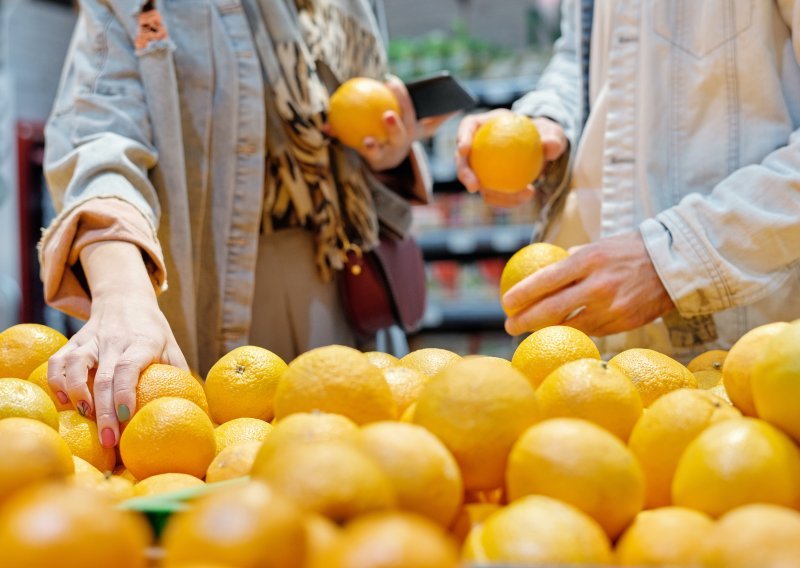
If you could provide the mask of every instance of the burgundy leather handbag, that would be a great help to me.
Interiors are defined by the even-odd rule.
[[[354,331],[361,337],[372,338],[378,330],[397,325],[406,332],[416,331],[421,323],[424,314],[426,298],[426,281],[422,252],[415,240],[409,235],[403,239],[381,236],[380,244],[370,252],[350,251],[347,262],[341,273],[339,287],[345,314]]]

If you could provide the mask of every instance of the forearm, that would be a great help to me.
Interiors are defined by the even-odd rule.
[[[87,246],[80,252],[80,258],[90,289],[92,300],[111,298],[134,298],[138,300],[147,300],[156,301],[156,295],[140,249],[135,244],[124,241],[101,241]]]

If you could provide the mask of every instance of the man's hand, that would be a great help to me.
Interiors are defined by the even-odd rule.
[[[642,237],[637,231],[571,249],[569,258],[543,268],[524,279],[508,291],[502,299],[505,308],[515,314],[506,320],[506,330],[511,336],[534,331],[547,326],[563,324],[579,329],[590,335],[601,336],[634,329],[650,322],[671,310],[674,306],[670,297],[660,280],[646,250]]]
[[[511,208],[522,204],[533,198],[535,191],[532,185],[524,188],[519,188],[519,192],[511,193],[496,192],[482,187],[476,175],[469,165],[469,155],[475,134],[480,127],[488,120],[499,115],[513,112],[506,109],[498,109],[484,113],[465,116],[458,127],[456,157],[458,178],[470,193],[480,192],[487,205],[498,207]],[[546,118],[532,119],[540,134],[545,161],[545,168],[547,163],[558,159],[564,153],[568,145],[566,136],[563,129],[558,123]]]

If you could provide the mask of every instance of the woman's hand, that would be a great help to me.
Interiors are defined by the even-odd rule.
[[[412,142],[430,137],[442,123],[452,116],[451,114],[425,118],[418,121],[412,101],[404,83],[398,78],[390,75],[386,82],[387,86],[397,98],[401,112],[399,116],[395,111],[386,111],[382,117],[388,137],[387,142],[381,142],[372,137],[365,138],[362,147],[356,150],[366,160],[373,171],[383,171],[395,168],[401,164],[409,154]]]
[[[65,404],[69,399],[82,415],[95,415],[101,444],[105,447],[113,447],[119,440],[119,424],[130,419],[136,408],[136,388],[140,374],[150,363],[166,363],[188,370],[188,366],[177,344],[167,321],[160,309],[139,249],[134,244],[112,241],[89,245],[81,253],[81,260],[92,294],[91,314],[87,323],[48,362],[48,382],[55,395]],[[96,369],[93,393],[89,389],[87,379],[92,369]]]
[[[469,155],[475,134],[480,127],[488,120],[502,114],[511,114],[512,110],[498,109],[484,113],[465,116],[459,126],[457,136],[457,150],[456,154],[457,176],[468,192],[473,193],[480,192],[487,205],[508,208],[520,205],[530,200],[536,194],[532,184],[514,193],[497,192],[481,187],[479,179],[469,165]],[[554,161],[561,157],[567,148],[568,144],[566,136],[561,125],[547,118],[540,117],[532,119],[540,134],[545,161],[545,167],[548,162]]]

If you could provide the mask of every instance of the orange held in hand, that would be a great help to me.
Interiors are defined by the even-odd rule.
[[[544,160],[543,148],[538,130],[531,119],[525,116],[512,114],[502,114],[487,121],[478,129],[473,139],[469,159],[470,165],[483,188],[500,192],[515,193],[525,189],[541,172]]]
[[[344,82],[333,94],[330,99],[329,120],[333,135],[348,147],[361,148],[366,137],[373,137],[380,143],[386,142],[388,137],[383,120],[384,113],[390,110],[400,115],[400,109],[397,99],[389,88],[378,80],[359,77]]]

